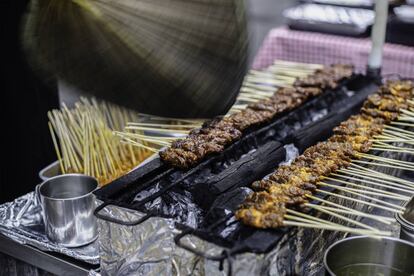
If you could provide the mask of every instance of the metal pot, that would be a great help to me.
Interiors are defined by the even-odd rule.
[[[414,196],[405,206],[405,212],[402,214],[396,214],[396,219],[399,223],[401,227],[400,234],[400,238],[414,243]]]
[[[66,174],[48,179],[37,187],[37,191],[42,207],[46,234],[50,240],[66,247],[79,247],[93,242],[97,237],[97,223],[96,218],[93,213],[96,206],[95,198],[93,191],[98,187],[98,183],[96,179],[89,176],[78,174]]]
[[[326,270],[326,275],[353,275],[357,276],[361,275],[388,275],[392,276],[405,275],[414,275],[414,264],[413,260],[414,254],[414,244],[406,241],[394,238],[378,238],[362,236],[357,236],[341,240],[331,245],[325,253],[324,259],[324,263]]]

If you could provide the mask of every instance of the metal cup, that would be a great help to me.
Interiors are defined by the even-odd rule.
[[[414,244],[410,243],[406,241],[394,238],[377,238],[362,236],[357,236],[341,240],[331,245],[325,253],[324,259],[324,263],[326,270],[326,275],[335,275],[339,276],[344,275],[414,275],[414,264],[413,260],[414,252]]]
[[[401,227],[400,234],[400,238],[414,243],[414,197],[404,206],[405,210],[403,214],[397,213],[396,215],[396,219],[398,223],[399,223]]]
[[[77,247],[91,243],[97,238],[97,225],[96,218],[93,213],[96,207],[95,198],[93,191],[98,187],[98,183],[95,178],[79,174],[67,174],[50,178],[37,187],[38,196],[42,206],[45,229],[47,235],[50,240],[66,247]]]

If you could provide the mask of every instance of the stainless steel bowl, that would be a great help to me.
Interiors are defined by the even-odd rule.
[[[362,236],[357,236],[341,240],[331,245],[325,253],[324,259],[324,263],[326,270],[326,275],[335,275],[340,276],[344,275],[363,276],[370,275],[399,276],[414,275],[414,244],[406,241],[394,238],[377,238]]]
[[[50,240],[66,247],[78,247],[90,243],[96,239],[98,234],[96,218],[93,213],[96,207],[95,198],[93,191],[98,187],[98,183],[96,179],[85,175],[77,174],[65,174],[67,175],[56,176],[48,179],[37,187],[37,193],[42,206],[45,229],[47,235]]]
[[[400,234],[400,238],[414,243],[414,197],[405,205],[406,211],[402,214],[396,214],[396,219],[399,223],[401,227]]]

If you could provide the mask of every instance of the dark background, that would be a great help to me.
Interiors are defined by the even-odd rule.
[[[58,106],[58,99],[56,89],[53,81],[49,81],[48,85],[39,81],[26,62],[21,50],[19,31],[21,18],[28,1],[24,0],[0,0],[2,56],[1,60],[2,90],[2,116],[1,132],[2,156],[0,186],[0,203],[11,200],[32,190],[39,181],[37,174],[44,166],[55,160],[52,144],[48,130],[46,112]]]

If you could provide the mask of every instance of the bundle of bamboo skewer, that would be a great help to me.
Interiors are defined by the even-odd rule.
[[[100,185],[104,185],[124,174],[139,164],[153,153],[143,147],[134,147],[128,144],[123,143],[119,137],[112,132],[122,130],[128,121],[137,121],[140,116],[136,113],[118,106],[94,99],[90,100],[82,98],[81,101],[75,104],[75,108],[69,109],[64,103],[61,110],[53,110],[48,112],[49,122],[49,127],[60,166],[61,173],[79,173],[89,175],[98,179]]]

